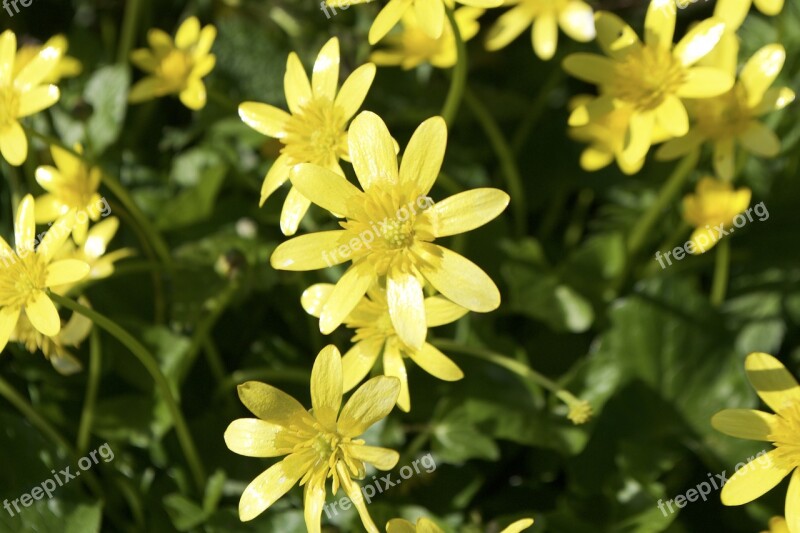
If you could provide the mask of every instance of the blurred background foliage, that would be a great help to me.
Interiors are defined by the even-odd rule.
[[[627,178],[614,166],[589,175],[577,165],[582,147],[565,136],[569,97],[592,89],[564,75],[559,63],[568,53],[596,49],[563,38],[553,61],[538,61],[525,37],[498,53],[485,52],[481,41],[496,11],[482,17],[483,34],[469,44],[469,89],[492,115],[511,144],[523,178],[524,193],[498,221],[449,243],[488,271],[504,292],[503,307],[490,315],[470,315],[434,335],[519,358],[592,404],[596,415],[586,426],[572,426],[557,400],[502,368],[452,352],[467,377],[458,383],[440,382],[412,365],[409,371],[414,408],[409,415],[396,410],[376,431],[406,458],[431,449],[439,468],[380,496],[369,506],[376,523],[422,509],[457,531],[481,531],[523,516],[536,516],[534,531],[574,532],[753,531],[763,529],[769,516],[782,513],[782,488],[743,508],[723,508],[717,493],[666,518],[656,506],[759,452],[759,445],[726,437],[711,429],[708,418],[719,409],[757,406],[757,397],[744,379],[743,358],[751,350],[774,353],[800,372],[800,178],[800,121],[795,106],[769,117],[783,144],[783,155],[772,160],[749,158],[737,184],[753,188],[753,204],[764,201],[771,217],[751,224],[732,239],[732,271],[728,299],[717,309],[708,302],[714,253],[685,259],[662,271],[651,254],[687,238],[688,230],[674,237],[681,224],[680,205],[672,205],[649,235],[642,256],[627,258],[624,238],[675,165],[650,160],[640,174]],[[355,6],[328,19],[313,0],[142,1],[132,43],[143,47],[148,27],[174,31],[179,21],[192,14],[218,27],[216,69],[208,79],[209,105],[193,114],[172,97],[129,108],[125,93],[139,74],[117,56],[128,0],[36,0],[18,15],[0,19],[24,39],[42,41],[59,32],[68,35],[71,55],[83,61],[83,74],[62,82],[62,101],[30,123],[70,144],[80,141],[107,172],[117,176],[167,240],[175,262],[169,273],[140,242],[126,210],[108,190],[102,190],[123,223],[113,246],[138,248],[138,256],[121,263],[115,276],[86,290],[93,306],[122,324],[153,351],[180,400],[210,479],[203,492],[193,491],[167,412],[142,366],[115,339],[102,334],[102,373],[91,449],[109,441],[117,457],[93,469],[103,486],[102,503],[77,481],[14,518],[0,511],[0,530],[85,532],[129,529],[142,531],[303,532],[301,490],[295,489],[255,522],[240,524],[236,510],[241,491],[259,471],[257,463],[228,451],[221,436],[229,422],[245,415],[234,386],[249,378],[272,383],[308,404],[308,378],[314,355],[328,340],[346,349],[350,333],[342,328],[326,340],[298,303],[303,289],[328,274],[276,272],[267,264],[270,253],[283,238],[278,228],[279,200],[257,208],[260,183],[281,145],[250,130],[237,118],[236,105],[248,99],[283,106],[283,73],[287,54],[295,49],[307,66],[330,35],[341,39],[343,76],[368,59],[367,33],[379,5]],[[381,67],[364,107],[382,115],[402,147],[420,121],[439,113],[449,85],[448,72],[423,68],[412,71]],[[86,372],[68,378],[56,374],[44,358],[10,347],[0,360],[0,370],[69,440],[75,436],[87,382]],[[6,403],[0,401],[0,470],[4,497],[16,497],[71,461]],[[451,132],[444,172],[432,195],[437,200],[459,190],[492,184],[508,190],[492,147],[469,105],[463,105]],[[780,83],[800,89],[800,1],[790,0],[780,15],[770,20],[753,11],[741,31],[743,59],[765,44],[780,42],[788,52]],[[32,177],[36,165],[48,161],[45,146],[35,140],[27,164],[16,171],[4,163],[0,194],[0,231],[12,233],[12,195],[42,192]],[[614,11],[640,31],[646,3],[621,1],[595,2],[592,7]],[[679,36],[691,22],[711,16],[713,0],[679,10]],[[328,530],[360,530],[353,510],[335,516]],[[313,207],[303,230],[334,226],[328,215]],[[705,152],[699,167],[710,171],[710,155]],[[86,364],[89,343],[76,354]],[[153,279],[165,281],[157,298]]]

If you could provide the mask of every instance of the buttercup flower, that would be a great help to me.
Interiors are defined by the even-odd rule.
[[[33,196],[27,195],[22,200],[18,208],[14,225],[16,246],[13,250],[1,236],[0,239],[0,317],[0,353],[5,347],[23,311],[34,328],[43,335],[50,337],[58,335],[61,329],[61,320],[55,306],[46,292],[48,288],[78,281],[88,275],[89,267],[86,263],[73,259],[53,261],[54,255],[69,236],[73,217],[71,213],[57,221],[47,232],[37,236],[35,232],[34,212],[35,208]]]
[[[27,159],[28,145],[27,138],[19,120],[48,108],[58,101],[60,93],[57,87],[44,81],[51,73],[61,59],[63,51],[56,42],[44,47],[18,73],[15,69],[17,47],[16,35],[10,30],[6,30],[0,36],[0,152],[5,160],[17,167]]]
[[[764,403],[773,410],[775,414],[750,409],[728,409],[715,414],[711,421],[714,428],[728,435],[744,439],[771,442],[774,448],[765,455],[754,460],[738,470],[723,487],[721,494],[722,503],[729,506],[742,505],[753,501],[773,488],[787,476],[792,474],[785,505],[786,526],[791,533],[800,533],[800,468],[800,413],[800,387],[795,379],[775,357],[765,353],[752,353],[745,360],[745,369],[749,380]]]
[[[754,4],[761,13],[770,16],[775,16],[779,14],[783,8],[784,0],[718,0],[714,12],[714,18],[721,20],[733,31],[739,28],[745,19],[753,4]]]
[[[412,69],[423,63],[427,62],[438,68],[451,68],[457,63],[457,51],[455,38],[450,23],[445,24],[442,35],[436,39],[430,37],[423,31],[415,13],[409,9],[402,17],[402,32],[398,34],[390,34],[383,41],[389,48],[373,51],[369,59],[379,66],[400,66],[404,69]],[[484,13],[484,9],[469,7],[462,7],[455,11],[454,16],[463,40],[467,41],[476,35],[479,30],[479,23],[477,19]]]
[[[436,523],[426,518],[419,518],[416,524],[403,519],[393,519],[388,522],[386,529],[387,533],[444,533],[444,530],[439,527]],[[518,533],[532,526],[535,520],[531,519],[523,519],[513,523],[501,531],[501,533]]]
[[[56,166],[41,166],[36,169],[35,177],[40,186],[48,192],[36,199],[36,223],[40,224],[53,221],[72,210],[78,213],[73,230],[73,237],[76,243],[81,244],[85,241],[90,219],[94,221],[99,220],[101,211],[99,206],[103,200],[98,193],[102,172],[98,167],[90,167],[83,161],[68,151],[56,146],[51,146],[51,154]],[[75,150],[82,154],[82,147],[76,144]]]
[[[22,45],[17,52],[14,68],[16,75],[28,64],[43,50],[49,47],[54,47],[62,50],[65,55],[68,48],[68,43],[66,38],[62,35],[56,35],[48,40],[44,45]],[[44,78],[43,82],[57,84],[64,78],[74,77],[80,74],[82,70],[82,63],[77,59],[70,56],[63,55],[48,76]]]
[[[626,166],[634,166],[645,157],[654,139],[654,132],[657,126],[673,137],[681,137],[689,131],[689,117],[681,98],[707,98],[725,93],[733,87],[734,79],[730,74],[716,68],[694,65],[714,48],[724,31],[724,24],[711,18],[698,24],[674,47],[672,43],[676,17],[676,10],[673,0],[652,0],[645,19],[645,42],[640,42],[634,31],[617,16],[606,12],[596,14],[598,41],[607,57],[594,54],[579,53],[568,56],[564,62],[564,69],[577,78],[599,85],[601,96],[578,108],[570,116],[570,126],[583,126],[602,117],[622,104],[632,109],[625,137],[625,145],[621,154]]]
[[[690,103],[689,108],[695,124],[686,136],[670,141],[659,149],[656,156],[661,159],[672,159],[685,155],[705,142],[713,142],[715,171],[720,178],[730,180],[734,177],[737,144],[749,152],[764,157],[775,157],[781,150],[780,140],[768,127],[758,120],[760,116],[772,111],[782,109],[795,99],[794,92],[788,88],[770,88],[783,66],[786,54],[782,45],[774,44],[763,47],[746,63],[741,72],[739,80],[731,91],[716,97]]]
[[[455,381],[463,378],[463,373],[455,363],[431,344],[425,342],[420,350],[405,344],[396,333],[390,317],[385,289],[375,286],[367,290],[367,295],[360,301],[344,321],[345,326],[357,330],[352,340],[355,344],[343,357],[344,391],[349,391],[364,379],[383,352],[383,370],[385,375],[397,377],[402,385],[396,404],[407,413],[410,409],[410,399],[406,369],[404,359],[409,358],[430,374],[445,381]],[[424,299],[426,326],[433,327],[451,323],[465,315],[467,310],[438,295]],[[334,289],[334,285],[321,283],[311,286],[302,294],[302,306],[309,314],[318,317]]]
[[[750,189],[744,188],[734,190],[730,183],[717,180],[710,177],[705,177],[698,182],[695,194],[687,195],[683,201],[683,216],[685,220],[696,228],[691,235],[691,240],[697,253],[703,253],[713,247],[721,237],[728,232],[724,231],[731,225],[735,217],[746,210],[750,203],[751,195]]]
[[[761,533],[791,533],[789,529],[785,519],[781,517],[772,517],[769,522],[769,531],[764,531]]]
[[[399,169],[393,140],[384,122],[374,113],[362,112],[352,123],[348,139],[353,165],[363,192],[339,175],[317,165],[299,164],[291,173],[292,184],[315,204],[344,219],[340,224],[343,229],[300,236],[279,245],[271,257],[272,267],[282,270],[313,270],[352,260],[352,264],[336,285],[320,314],[320,329],[325,335],[336,329],[357,305],[370,287],[384,276],[392,326],[405,344],[415,349],[423,348],[427,330],[423,286],[426,282],[456,304],[475,312],[490,312],[500,305],[500,294],[493,281],[476,265],[462,256],[434,243],[435,239],[468,231],[481,226],[498,216],[507,206],[510,197],[500,190],[487,188],[463,192],[436,204],[427,196],[440,172],[447,140],[447,129],[442,117],[434,117],[421,124],[410,140]]]
[[[202,79],[213,70],[216,58],[210,51],[217,34],[216,28],[212,25],[207,25],[201,28],[199,20],[195,17],[190,17],[183,22],[177,31],[174,42],[168,34],[159,29],[151,29],[148,33],[148,41],[150,49],[137,49],[132,52],[131,61],[149,75],[134,85],[131,89],[128,100],[132,103],[139,103],[172,94],[178,94],[181,101],[187,108],[194,110],[202,109],[206,103],[206,89]]]
[[[550,60],[556,52],[559,26],[571,38],[580,42],[588,42],[596,37],[595,24],[592,7],[580,0],[507,0],[504,5],[513,5],[514,7],[499,17],[496,23],[490,30],[486,39],[486,49],[494,51],[505,47],[530,26],[533,49],[538,57],[543,60]]]
[[[309,533],[319,533],[321,514],[325,503],[327,478],[332,478],[332,493],[336,494],[340,485],[356,507],[365,528],[371,533],[379,532],[369,515],[359,486],[353,479],[364,479],[366,462],[381,470],[394,468],[400,456],[394,450],[366,445],[359,437],[371,426],[388,415],[395,404],[400,388],[400,382],[394,377],[377,376],[358,388],[342,408],[342,359],[335,346],[329,345],[320,352],[315,361],[311,377],[311,396],[313,409],[307,411],[293,398],[269,385],[250,381],[239,386],[239,398],[258,419],[239,419],[230,424],[224,435],[226,444],[233,452],[250,457],[286,457],[266,470],[245,489],[239,504],[239,514],[242,521],[250,521],[267,509],[297,483],[304,486],[305,523]]]
[[[290,113],[267,104],[252,102],[240,104],[239,113],[244,122],[260,133],[280,140],[284,146],[266,176],[261,191],[260,205],[289,178],[290,169],[297,163],[314,163],[340,175],[345,176],[338,162],[340,158],[348,161],[347,124],[362,105],[375,75],[375,65],[370,63],[361,66],[352,73],[337,92],[340,59],[338,39],[334,37],[325,44],[317,57],[310,82],[296,53],[289,54],[284,82],[285,94]],[[281,218],[281,229],[285,235],[293,235],[310,205],[309,200],[292,187],[284,203]]]

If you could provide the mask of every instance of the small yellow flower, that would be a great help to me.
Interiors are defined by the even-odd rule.
[[[543,60],[550,60],[556,52],[559,26],[571,38],[580,42],[589,42],[596,37],[593,10],[588,4],[580,0],[507,0],[504,5],[514,5],[512,9],[501,15],[486,37],[486,49],[494,51],[505,47],[530,26],[533,49],[538,57]]]
[[[721,20],[726,23],[730,31],[736,31],[741,25],[745,19],[753,4],[755,4],[758,10],[762,13],[769,16],[775,16],[779,14],[783,8],[784,0],[718,0],[714,12],[714,18]]]
[[[751,197],[751,192],[749,188],[734,189],[730,183],[714,179],[710,177],[705,177],[698,182],[695,194],[687,195],[683,201],[683,216],[685,220],[696,228],[691,235],[691,240],[697,253],[703,253],[711,248],[716,244],[720,237],[726,234],[735,217],[746,210],[750,203]]]
[[[132,52],[131,61],[149,75],[134,85],[129,93],[129,102],[138,103],[172,94],[178,94],[181,101],[187,108],[194,110],[202,109],[206,103],[206,88],[202,80],[206,76],[214,69],[216,58],[210,52],[217,33],[216,28],[212,25],[201,27],[199,20],[195,17],[190,17],[183,22],[177,31],[174,42],[168,34],[159,29],[151,29],[148,33],[148,42],[151,49],[138,49]]]
[[[50,39],[43,45],[23,45],[17,52],[14,68],[16,75],[28,64],[43,50],[49,47],[61,48],[65,54],[68,48],[68,43],[66,39],[63,35],[56,35]],[[57,84],[64,78],[74,77],[80,74],[82,70],[82,65],[80,61],[74,57],[63,55],[49,75],[44,78],[43,82],[48,83]]]
[[[394,142],[384,122],[375,113],[363,112],[352,122],[348,139],[353,166],[363,192],[341,176],[317,165],[305,164],[296,166],[291,174],[292,185],[314,203],[345,220],[339,223],[343,229],[300,236],[279,245],[270,259],[275,269],[299,271],[313,270],[353,260],[352,264],[336,285],[320,314],[320,329],[325,335],[337,328],[357,305],[370,287],[384,277],[392,325],[405,344],[418,350],[423,347],[427,332],[423,287],[426,282],[454,303],[475,312],[490,312],[500,305],[500,293],[491,278],[476,265],[462,256],[434,243],[435,239],[469,231],[485,224],[499,215],[508,206],[509,196],[500,190],[488,188],[465,191],[436,204],[427,196],[439,174],[447,142],[447,128],[442,117],[434,117],[421,124],[410,140],[398,172],[397,158]]]
[[[407,70],[427,62],[438,68],[451,68],[457,63],[457,51],[455,38],[449,21],[445,26],[442,35],[437,39],[430,38],[422,29],[413,11],[409,10],[403,15],[402,22],[403,29],[401,33],[389,34],[383,41],[389,48],[373,51],[369,59],[379,66],[400,66]],[[484,13],[483,9],[471,7],[463,7],[456,10],[454,14],[462,39],[466,42],[479,32],[479,23],[477,19]]]
[[[749,380],[763,402],[773,410],[775,414],[749,409],[729,409],[721,411],[712,417],[711,424],[717,430],[734,437],[773,443],[774,448],[764,455],[754,459],[735,473],[723,487],[721,495],[722,504],[730,506],[742,505],[755,500],[773,488],[787,476],[792,474],[786,498],[785,513],[786,518],[785,525],[791,533],[800,533],[800,468],[800,412],[800,386],[795,379],[775,357],[765,353],[752,353],[745,360],[745,369]]]
[[[764,531],[761,533],[791,533],[785,519],[777,516],[770,519],[769,524],[769,531]]]
[[[402,382],[397,404],[403,411],[410,412],[410,399],[406,369],[404,359],[409,358],[431,375],[445,381],[455,381],[463,378],[463,373],[455,363],[431,344],[425,342],[421,349],[415,349],[405,344],[397,334],[391,321],[385,289],[376,286],[371,288],[344,321],[346,326],[357,331],[352,340],[355,344],[343,357],[344,391],[349,391],[364,379],[376,362],[379,355],[383,352],[383,370],[385,375],[397,377]],[[433,327],[451,323],[465,315],[467,310],[438,295],[424,299],[426,326]],[[334,285],[322,283],[311,286],[303,293],[302,304],[306,312],[318,318],[334,289]]]
[[[89,273],[89,266],[84,262],[72,259],[54,261],[54,255],[69,236],[75,215],[71,213],[60,219],[45,233],[36,236],[34,216],[35,206],[33,196],[27,195],[22,200],[18,208],[14,225],[16,246],[13,250],[1,236],[0,239],[0,332],[0,353],[5,347],[23,311],[33,327],[42,334],[49,337],[57,336],[61,329],[61,320],[57,310],[46,291],[49,288],[81,280]]]
[[[621,156],[628,166],[634,166],[645,157],[654,141],[654,133],[659,126],[672,137],[681,137],[689,131],[689,117],[681,98],[706,98],[722,94],[730,90],[734,82],[733,76],[721,70],[695,64],[712,50],[719,41],[724,30],[724,24],[711,18],[698,24],[673,48],[673,40],[676,18],[674,0],[652,0],[645,19],[645,41],[641,43],[634,31],[620,18],[610,13],[601,12],[596,15],[598,43],[608,57],[593,54],[579,53],[568,56],[564,62],[564,69],[575,77],[599,86],[601,96],[574,110],[569,120],[570,126],[583,126],[602,117],[622,104],[632,109],[625,136],[626,141]]]
[[[355,70],[338,90],[340,56],[338,38],[332,38],[322,48],[316,60],[310,82],[296,53],[289,54],[284,81],[285,95],[290,113],[270,105],[256,102],[245,102],[239,106],[239,115],[245,123],[260,133],[280,140],[284,146],[266,176],[261,191],[260,205],[288,179],[290,170],[297,163],[312,163],[326,168],[344,177],[344,173],[338,163],[340,159],[348,160],[347,124],[362,105],[375,76],[375,65],[369,62]],[[281,229],[285,235],[293,235],[311,203],[293,187],[285,201],[281,216]]]
[[[674,159],[685,155],[706,142],[713,142],[715,172],[722,179],[731,180],[735,175],[736,145],[740,145],[747,151],[763,157],[774,157],[780,152],[781,144],[777,136],[758,119],[769,112],[782,109],[795,100],[794,92],[788,88],[770,88],[783,66],[786,54],[782,45],[774,44],[761,48],[743,67],[738,81],[731,91],[716,97],[690,103],[689,110],[696,123],[686,136],[670,141],[659,149],[656,156],[661,159]]]
[[[86,238],[89,222],[99,220],[101,211],[98,207],[102,200],[98,192],[102,174],[100,168],[88,166],[83,160],[66,150],[57,146],[51,146],[51,153],[55,166],[41,166],[36,169],[35,177],[40,186],[48,192],[36,199],[36,223],[41,224],[53,221],[71,211],[77,212],[73,234],[73,238],[77,244],[83,244]],[[82,146],[76,145],[75,150],[82,154]]]
[[[269,385],[256,382],[248,382],[239,386],[239,398],[257,418],[239,419],[230,424],[224,436],[227,445],[233,452],[250,457],[286,457],[266,470],[245,489],[239,504],[239,514],[242,521],[252,520],[267,509],[297,483],[304,486],[305,523],[309,533],[320,533],[322,512],[326,496],[326,479],[331,477],[334,496],[341,486],[356,507],[365,528],[371,533],[379,532],[369,514],[359,486],[353,479],[364,479],[366,462],[383,471],[395,467],[400,455],[393,450],[365,445],[365,441],[358,438],[371,426],[388,415],[395,404],[400,388],[397,378],[382,376],[373,378],[357,389],[342,408],[343,387],[342,358],[335,346],[329,345],[318,354],[312,370],[311,389],[312,410],[308,411],[292,397]]]
[[[27,159],[28,141],[19,120],[50,107],[58,101],[60,93],[57,87],[44,81],[57,66],[64,52],[56,43],[43,47],[33,59],[28,62],[26,66],[17,72],[15,68],[17,49],[16,35],[10,30],[6,30],[0,36],[0,152],[5,160],[17,167]]]
[[[423,517],[418,519],[416,525],[404,519],[393,519],[388,522],[386,529],[387,533],[444,533],[444,530],[440,528],[437,524],[429,519]],[[522,519],[513,523],[499,533],[518,533],[532,526],[535,521],[532,519]]]

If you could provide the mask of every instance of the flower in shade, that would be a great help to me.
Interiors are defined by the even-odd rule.
[[[711,18],[696,25],[678,44],[673,46],[673,37],[676,20],[674,0],[653,0],[650,4],[645,21],[645,39],[642,43],[633,30],[617,16],[607,12],[596,14],[597,40],[607,57],[594,54],[580,53],[569,55],[564,62],[564,69],[577,78],[599,85],[600,96],[574,110],[569,119],[570,126],[582,126],[597,120],[622,105],[632,109],[626,128],[625,143],[621,156],[631,167],[644,158],[654,141],[654,133],[659,126],[672,137],[680,137],[689,132],[689,117],[682,98],[706,98],[722,94],[730,90],[734,82],[733,76],[723,70],[695,64],[712,50],[719,41],[724,30],[724,24]]]
[[[721,237],[727,233],[726,228],[731,225],[735,217],[747,209],[751,199],[751,192],[749,188],[734,189],[730,183],[714,179],[710,177],[704,177],[698,182],[695,193],[686,196],[683,200],[683,216],[685,220],[696,228],[690,237],[695,250],[703,253],[713,247]]]
[[[785,506],[785,525],[791,533],[800,533],[800,442],[800,386],[779,360],[767,353],[752,353],[746,358],[745,369],[749,380],[761,399],[774,413],[748,409],[726,409],[713,416],[711,422],[715,429],[733,437],[772,443],[774,448],[765,455],[753,460],[734,474],[723,487],[721,494],[722,504],[730,506],[742,505],[753,501],[772,489],[786,477],[791,475]]]
[[[342,358],[335,346],[329,345],[320,352],[315,361],[311,377],[311,393],[312,409],[308,411],[292,397],[269,385],[256,382],[248,382],[239,386],[239,398],[257,418],[239,419],[231,423],[224,436],[227,445],[233,452],[250,457],[286,457],[262,473],[245,489],[238,506],[241,521],[250,521],[263,512],[298,483],[304,488],[305,523],[309,533],[320,533],[321,512],[325,503],[327,478],[332,478],[332,491],[335,496],[340,485],[356,507],[365,528],[371,533],[379,532],[369,514],[359,486],[354,480],[366,477],[366,462],[381,470],[394,468],[400,456],[394,450],[366,445],[359,437],[371,426],[388,415],[394,406],[400,389],[400,383],[395,377],[377,376],[357,389],[342,408],[343,389]]]
[[[216,28],[212,25],[201,26],[197,17],[189,17],[179,26],[174,40],[165,32],[159,29],[151,29],[148,33],[149,48],[134,50],[131,55],[131,61],[148,75],[132,87],[129,96],[130,103],[139,103],[172,94],[178,94],[182,103],[189,109],[198,110],[205,106],[207,97],[206,88],[202,79],[214,69],[216,58],[210,52],[217,34]]]
[[[49,47],[53,47],[61,49],[65,54],[68,48],[68,43],[66,38],[62,35],[56,35],[48,40],[44,45],[37,45],[29,44],[21,46],[17,52],[14,68],[16,75],[43,50]],[[63,55],[50,73],[44,78],[43,82],[57,84],[64,78],[74,77],[80,74],[82,70],[82,65],[80,61],[74,57]]]
[[[738,29],[745,19],[753,4],[762,13],[769,16],[775,16],[779,14],[783,8],[784,0],[718,0],[716,4],[713,16],[717,19],[722,20],[729,27],[730,31],[734,31]]]
[[[390,317],[385,289],[374,285],[345,319],[343,324],[357,331],[352,340],[355,344],[343,357],[344,391],[349,391],[365,378],[382,353],[383,371],[385,375],[397,377],[402,382],[397,404],[404,411],[410,411],[410,400],[405,359],[410,359],[431,375],[446,381],[455,381],[463,378],[463,373],[453,361],[426,341],[419,350],[406,345],[396,333]],[[467,310],[440,296],[433,296],[424,299],[426,326],[432,327],[451,323],[465,315]],[[302,295],[302,305],[309,314],[318,317],[334,289],[334,285],[322,283],[311,286]]]
[[[764,157],[774,157],[780,152],[781,144],[775,133],[760,121],[760,117],[772,111],[781,109],[794,101],[795,93],[787,87],[770,88],[783,67],[786,55],[785,50],[781,45],[774,44],[763,47],[745,64],[735,85],[728,93],[712,98],[690,103],[689,109],[695,123],[686,136],[668,142],[659,149],[656,156],[661,159],[673,159],[685,155],[705,142],[712,142],[714,154],[713,163],[716,174],[722,179],[730,180],[734,177],[737,145],[749,152]],[[731,74],[735,75],[735,65]]]
[[[769,531],[764,531],[761,533],[791,533],[789,529],[785,519],[781,517],[776,516],[771,518],[769,522]]]
[[[74,215],[70,213],[56,222],[47,232],[37,237],[34,218],[35,206],[33,196],[27,195],[22,200],[18,208],[14,224],[15,240],[15,250],[0,236],[0,293],[0,352],[4,349],[23,312],[35,330],[50,338],[58,335],[61,329],[61,320],[54,304],[46,291],[52,287],[76,282],[84,278],[89,272],[89,265],[76,259],[54,260],[54,255],[69,236],[73,222]]]
[[[402,17],[402,32],[389,34],[383,41],[387,48],[373,51],[369,59],[377,65],[382,66],[400,66],[404,69],[411,69],[426,62],[438,68],[451,68],[457,63],[457,50],[455,37],[449,22],[445,25],[442,35],[435,39],[428,36],[423,30],[414,11],[409,10]],[[462,7],[455,11],[454,15],[462,40],[467,41],[476,35],[479,30],[479,23],[477,19],[484,13],[483,9],[471,7]]]
[[[10,30],[6,30],[0,36],[0,152],[5,160],[17,167],[27,159],[28,141],[19,120],[50,107],[58,101],[60,93],[56,86],[45,82],[60,61],[64,50],[55,43],[44,47],[19,71],[15,70],[17,47],[16,35]]]
[[[36,169],[35,175],[37,183],[48,192],[36,199],[36,222],[40,224],[53,221],[71,211],[77,212],[72,238],[80,245],[85,241],[90,220],[98,221],[102,210],[97,206],[101,204],[101,196],[97,193],[101,180],[102,173],[99,168],[90,166],[77,156],[62,148],[52,145],[51,152],[55,166],[41,166]],[[82,146],[76,145],[75,151],[82,154]]]
[[[340,230],[320,232],[294,238],[278,246],[270,259],[275,269],[300,271],[313,270],[352,260],[352,264],[338,282],[320,312],[320,329],[325,335],[337,328],[357,305],[370,287],[384,277],[390,317],[394,329],[405,344],[415,349],[423,348],[427,332],[423,287],[427,283],[451,301],[467,309],[478,312],[490,312],[500,305],[500,292],[487,274],[468,259],[435,243],[435,239],[465,232],[484,225],[502,213],[509,201],[508,194],[496,189],[486,188],[462,192],[436,204],[427,196],[439,174],[447,142],[447,129],[442,117],[433,117],[420,125],[409,142],[398,171],[394,142],[384,122],[375,114],[363,111],[351,124],[348,141],[354,169],[363,192],[343,177],[317,165],[305,164],[295,167],[291,175],[292,185],[313,202],[338,217],[344,217]]]
[[[486,37],[486,49],[491,50],[498,50],[508,45],[529,27],[531,28],[531,39],[534,51],[540,59],[549,60],[554,56],[557,46],[559,26],[571,38],[580,42],[589,42],[596,37],[593,10],[588,4],[580,0],[508,0],[504,5],[514,6],[510,10],[501,15]]]
[[[386,529],[387,533],[444,533],[444,530],[431,520],[423,517],[418,519],[415,524],[403,519],[393,519],[388,522]],[[535,520],[529,518],[516,521],[504,529],[499,533],[518,533],[532,526]]]
[[[339,163],[340,159],[348,160],[347,125],[363,103],[375,76],[375,64],[369,63],[361,66],[350,75],[338,91],[340,56],[338,38],[332,38],[322,48],[316,60],[310,82],[296,53],[292,52],[288,58],[284,83],[285,96],[290,113],[264,103],[246,102],[240,105],[239,114],[244,122],[262,134],[279,139],[284,146],[266,176],[261,191],[260,206],[288,179],[290,170],[297,163],[314,163],[340,175],[344,175]],[[294,235],[311,202],[293,187],[284,202],[281,218],[281,229],[285,235]]]

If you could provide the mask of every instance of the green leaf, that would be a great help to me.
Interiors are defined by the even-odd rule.
[[[84,91],[84,98],[93,108],[93,112],[86,124],[86,134],[88,147],[94,155],[98,156],[117,141],[122,130],[127,107],[127,98],[130,81],[130,71],[127,65],[113,65],[100,68],[94,72]]]

